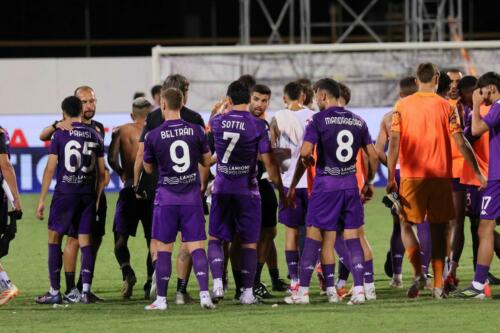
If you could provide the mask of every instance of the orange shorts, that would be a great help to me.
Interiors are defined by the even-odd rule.
[[[432,223],[444,223],[454,218],[454,213],[452,193],[452,185],[450,179],[442,178],[402,178],[400,188],[400,196],[403,209],[403,217],[406,221],[419,224],[426,219]]]

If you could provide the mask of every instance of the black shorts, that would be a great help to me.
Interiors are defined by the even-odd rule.
[[[2,188],[0,186],[0,235],[1,235],[5,232],[8,222],[8,201],[6,197]]]
[[[153,210],[153,200],[141,200],[137,199],[134,191],[130,186],[120,191],[116,206],[113,227],[113,232],[123,235],[132,236],[136,237],[137,228],[140,220],[144,230],[144,235],[147,239],[151,238],[151,234]]]
[[[276,227],[277,223],[277,212],[278,204],[276,196],[274,189],[270,183],[266,180],[259,180],[259,190],[261,198],[262,228]]]

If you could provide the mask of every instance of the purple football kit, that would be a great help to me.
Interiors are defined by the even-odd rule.
[[[372,143],[366,123],[359,117],[340,107],[332,107],[315,115],[312,120],[306,128],[304,140],[317,145],[316,175],[309,203],[309,209],[307,215],[307,226],[314,226],[323,230],[338,231],[345,229],[357,229],[363,224],[362,216],[363,208],[359,194],[356,177],[356,157],[359,149]]]
[[[498,167],[500,156],[500,100],[497,100],[491,107],[487,115],[483,117],[483,121],[489,126],[489,150],[488,173],[488,184],[482,195],[481,208],[480,215],[482,219],[494,220],[500,218],[500,168]]]
[[[147,134],[144,143],[144,162],[157,164],[159,176],[154,204],[152,238],[168,243],[174,242],[178,231],[182,231],[182,240],[186,242],[197,241],[206,239],[203,209],[200,191],[200,178],[198,170],[198,163],[202,160],[202,155],[210,151],[207,139],[200,127],[179,119],[167,121]]]
[[[209,240],[208,255],[210,266],[213,276],[215,289],[217,282],[222,288],[222,277],[224,269],[224,255],[221,240],[232,241],[234,235],[239,234],[242,244],[256,243],[260,238],[261,218],[261,203],[257,178],[257,154],[266,154],[271,152],[268,127],[266,122],[253,116],[250,112],[233,110],[228,113],[216,116],[211,120],[210,125],[213,136],[217,158],[217,170],[212,193],[212,201],[209,225],[209,234],[217,240]],[[245,293],[252,292],[257,263],[257,253],[255,248],[241,248],[241,284]]]
[[[102,158],[104,153],[103,141],[96,131],[80,123],[73,123],[73,129],[69,131],[56,130],[54,134],[50,145],[49,154],[58,156],[56,175],[56,184],[51,204],[48,223],[49,229],[65,235],[72,229],[77,234],[90,234],[96,215],[96,172],[97,158]]]

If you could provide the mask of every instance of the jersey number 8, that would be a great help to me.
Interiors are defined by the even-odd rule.
[[[352,145],[354,142],[354,138],[352,133],[348,130],[342,130],[338,133],[337,137],[337,141],[338,147],[336,151],[336,155],[337,159],[341,162],[346,162],[350,160],[353,156],[353,150]],[[347,138],[347,141],[344,142],[344,138]]]

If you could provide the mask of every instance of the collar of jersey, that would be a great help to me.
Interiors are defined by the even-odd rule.
[[[423,96],[425,97],[432,96],[436,96],[436,93],[434,92],[416,92],[415,95]]]

